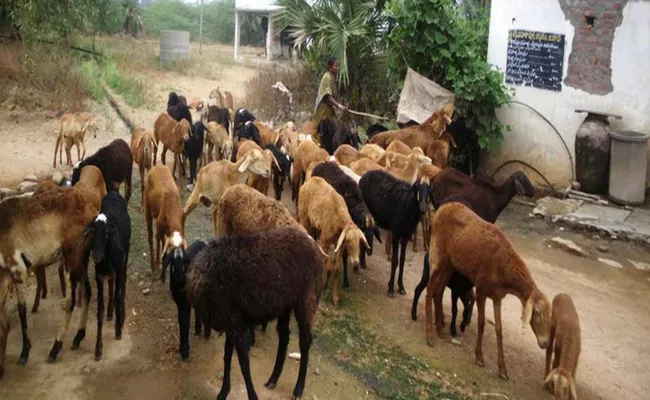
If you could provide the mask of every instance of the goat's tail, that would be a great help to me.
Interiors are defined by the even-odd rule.
[[[429,280],[430,268],[429,252],[427,251],[424,256],[423,269],[421,280],[418,284],[415,289],[411,313],[412,320],[417,321],[417,307],[419,298],[424,289],[426,288]]]

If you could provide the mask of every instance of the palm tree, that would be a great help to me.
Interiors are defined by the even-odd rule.
[[[340,61],[339,84],[348,85],[351,80],[355,80],[369,64],[381,48],[386,21],[382,11],[385,0],[374,1],[354,0],[314,0],[310,1],[302,0],[278,0],[277,4],[283,8],[275,15],[279,31],[288,29],[296,47],[310,47],[322,58],[328,54],[337,57]]]

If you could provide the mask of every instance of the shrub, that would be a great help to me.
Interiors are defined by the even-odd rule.
[[[488,32],[488,18],[482,13],[473,19],[465,19],[456,7],[454,0],[424,0],[415,2],[394,0],[389,8],[396,24],[389,36],[390,72],[394,80],[402,81],[408,65],[416,71],[455,93],[456,97],[456,114],[465,118],[467,127],[478,135],[481,148],[490,148],[498,145],[501,139],[502,125],[496,116],[496,109],[509,103],[510,93],[504,84],[502,72],[491,69],[486,59]]]
[[[79,65],[76,68],[77,72],[83,77],[83,84],[84,92],[98,102],[102,102],[105,97],[105,93],[101,84],[102,76],[102,72],[96,61],[92,60],[88,60],[86,61],[81,61]]]

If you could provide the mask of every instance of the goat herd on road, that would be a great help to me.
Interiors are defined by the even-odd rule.
[[[276,319],[279,342],[274,370],[264,386],[274,388],[280,376],[288,347],[290,317],[293,312],[299,330],[300,366],[293,399],[303,395],[314,321],[322,291],[331,283],[331,302],[338,304],[339,275],[342,269],[344,287],[349,287],[348,267],[366,269],[366,255],[372,255],[374,238],[381,242],[381,229],[386,230],[386,253],[392,263],[387,295],[394,297],[396,271],[398,294],[406,295],[403,276],[407,244],[413,238],[415,251],[419,224],[426,249],[422,278],[416,288],[411,313],[416,321],[419,296],[426,287],[426,334],[429,345],[434,345],[433,315],[438,335],[443,333],[442,297],[446,286],[452,290],[451,336],[456,336],[457,299],[463,302],[461,332],[470,323],[474,302],[478,308],[478,332],[475,353],[477,365],[484,366],[482,347],[486,298],[493,299],[500,377],[508,379],[502,344],[501,300],[509,293],[522,300],[522,323],[530,325],[547,358],[543,386],[559,399],[576,399],[575,375],[580,349],[580,327],[571,296],[559,293],[551,303],[539,289],[525,263],[495,221],[515,194],[532,197],[535,189],[524,173],[516,172],[499,187],[446,166],[450,148],[456,144],[447,129],[453,114],[453,103],[437,110],[425,122],[391,130],[376,124],[368,128],[366,144],[361,147],[358,134],[346,123],[328,118],[314,127],[306,123],[299,133],[292,121],[277,129],[258,120],[246,109],[233,110],[231,95],[214,90],[208,99],[189,102],[172,92],[166,110],[155,119],[152,132],[141,128],[134,129],[130,145],[118,138],[85,159],[84,133],[99,130],[91,113],[65,114],[58,129],[54,159],[65,148],[69,166],[71,146],[76,145],[80,160],[73,168],[71,187],[42,180],[32,196],[10,198],[0,204],[0,377],[3,372],[10,320],[5,307],[10,290],[15,289],[23,343],[18,363],[26,364],[31,346],[27,328],[25,285],[30,271],[37,277],[37,293],[32,312],[37,312],[39,299],[47,294],[44,267],[61,260],[59,270],[65,301],[64,318],[48,357],[53,363],[59,354],[75,305],[81,305],[83,315],[71,348],[78,348],[85,336],[91,290],[87,262],[93,258],[98,297],[95,360],[101,360],[105,278],[109,287],[107,319],[115,318],[115,339],[121,338],[125,315],[125,291],[132,222],[127,207],[132,190],[132,165],[135,160],[140,173],[143,212],[146,222],[151,269],[160,272],[163,283],[169,268],[171,295],[178,308],[181,358],[188,359],[191,308],[195,310],[196,334],[225,331],[224,379],[218,399],[225,399],[229,392],[232,353],[236,349],[249,398],[257,398],[250,375],[248,348],[254,341],[254,328]],[[184,232],[186,218],[200,202],[211,208],[215,239],[188,244]],[[280,202],[285,181],[290,182],[296,217]],[[190,197],[182,208],[180,192],[189,160]],[[167,150],[174,154],[173,169],[165,166]],[[125,183],[125,197],[119,194],[120,183]],[[266,196],[271,185],[276,199]],[[160,144],[162,165],[156,162]]]

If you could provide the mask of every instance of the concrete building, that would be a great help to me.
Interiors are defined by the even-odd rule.
[[[508,159],[519,159],[532,165],[539,170],[557,187],[565,187],[570,184],[571,176],[570,160],[561,140],[545,118],[555,127],[568,146],[573,158],[576,131],[587,114],[575,113],[575,109],[585,109],[621,115],[621,120],[610,119],[612,129],[636,130],[650,135],[650,20],[650,1],[644,0],[492,0],[488,58],[489,62],[506,73],[506,83],[517,91],[513,99],[518,102],[498,111],[502,123],[512,125],[512,130],[505,133],[501,148],[486,155],[483,165],[490,174]]]
[[[273,17],[274,12],[281,8],[275,4],[275,0],[236,0],[235,5],[235,23],[234,46],[234,59],[239,60],[240,36],[240,25],[242,14],[250,14],[267,17],[268,21],[268,25],[266,37],[266,47],[267,61],[279,56],[282,52],[280,41],[280,33],[276,31],[274,24]]]

